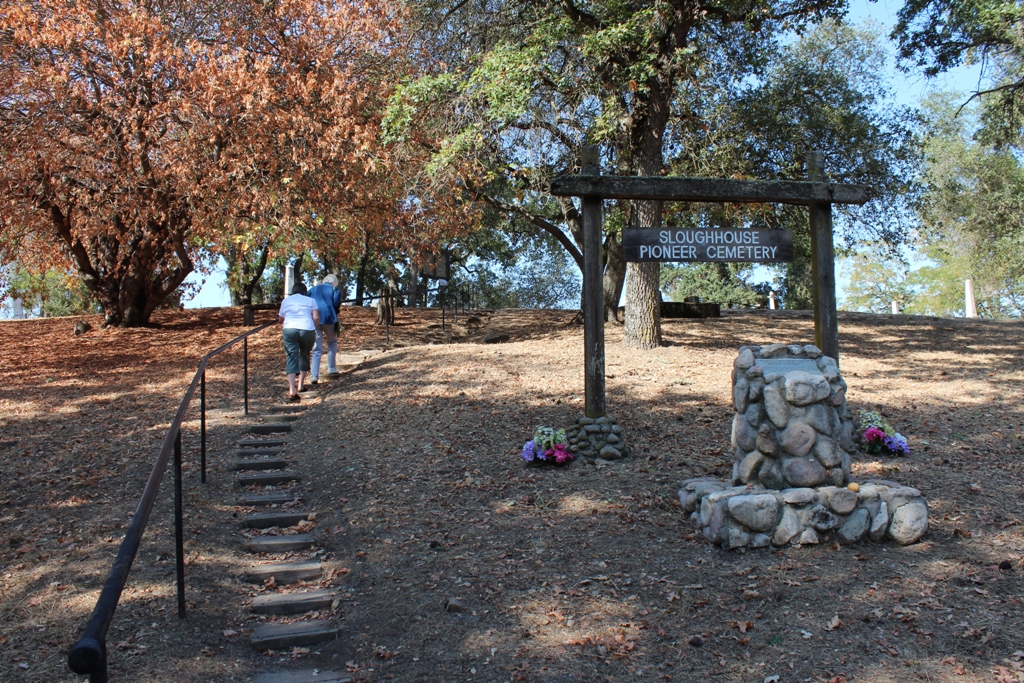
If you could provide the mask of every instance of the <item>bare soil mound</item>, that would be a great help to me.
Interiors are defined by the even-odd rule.
[[[568,426],[582,413],[582,330],[569,311],[446,312],[400,310],[386,337],[368,309],[345,309],[343,350],[385,349],[331,388],[288,437],[326,561],[342,594],[334,614],[344,635],[329,646],[278,653],[253,653],[245,637],[256,625],[243,604],[257,591],[239,579],[249,561],[240,548],[230,452],[249,421],[241,416],[241,350],[224,353],[209,371],[210,482],[198,483],[198,413],[192,412],[185,433],[189,616],[175,617],[170,475],[109,636],[112,681],[244,681],[272,667],[347,670],[356,680],[437,681],[762,681],[778,675],[778,681],[1024,681],[1024,591],[1022,345],[1021,323],[840,314],[840,342],[850,407],[877,409],[912,442],[912,456],[895,460],[862,455],[854,465],[854,478],[885,477],[920,488],[930,502],[932,526],[923,542],[906,548],[883,544],[723,552],[696,535],[675,500],[679,483],[688,476],[729,474],[730,366],[739,344],[812,341],[814,325],[808,312],[725,312],[722,319],[664,321],[666,345],[649,353],[626,349],[618,326],[607,325],[608,409],[622,426],[634,456],[613,466],[595,467],[579,462],[560,470],[526,469],[517,453],[537,425]],[[95,330],[73,339],[73,319],[0,322],[0,662],[0,681],[79,681],[66,668],[66,654],[88,617],[175,409],[201,355],[243,331],[240,309],[161,313],[153,330]],[[272,328],[250,343],[252,415],[261,414],[284,395],[279,332]],[[505,344],[480,343],[496,332],[511,336]],[[464,611],[444,611],[448,598],[458,598]]]

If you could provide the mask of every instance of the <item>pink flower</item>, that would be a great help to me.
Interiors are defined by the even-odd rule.
[[[870,427],[863,432],[863,437],[867,442],[880,441],[885,438],[885,432],[875,427]]]

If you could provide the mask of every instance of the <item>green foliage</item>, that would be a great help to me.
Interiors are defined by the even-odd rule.
[[[495,261],[474,260],[454,274],[450,284],[475,301],[483,308],[577,308],[580,302],[581,282],[576,265],[563,249],[547,240],[525,243],[522,248],[516,251],[513,260]]]
[[[744,307],[755,307],[764,305],[767,292],[763,292],[764,287],[751,285],[747,280],[752,273],[752,269],[749,264],[723,263],[696,263],[687,265],[675,266],[664,263],[661,269],[661,289],[669,295],[671,301],[682,301],[689,296],[696,296],[705,302],[719,303],[723,305],[735,304]]]
[[[568,445],[568,440],[565,430],[561,428],[557,429],[550,427],[542,426],[538,426],[534,433],[533,438],[534,443],[543,451],[552,449],[557,445]]]
[[[1024,6],[1013,0],[908,0],[899,13],[899,19],[892,36],[899,41],[900,56],[905,63],[920,66],[930,77],[962,64],[981,64],[981,76],[975,96],[981,96],[983,126],[979,137],[987,142],[1021,146],[1024,108]]]
[[[385,143],[402,142],[407,141],[415,123],[417,115],[425,105],[434,104],[446,98],[458,89],[458,82],[453,74],[440,74],[438,75],[425,75],[415,79],[408,80],[396,88],[390,97],[382,122],[382,138]]]
[[[893,436],[897,433],[882,416],[878,411],[870,411],[862,409],[858,411],[858,421],[861,431],[870,427],[875,427],[883,432],[888,436]]]
[[[845,307],[850,310],[865,311],[882,314],[891,312],[891,302],[896,301],[901,312],[912,312],[910,307],[916,298],[909,278],[910,274],[908,266],[904,261],[891,255],[884,247],[876,247],[869,251],[857,253],[849,258],[845,264],[850,278],[847,296],[844,303]]]
[[[436,59],[433,69],[392,101],[395,128],[428,124],[434,173],[470,187],[477,196],[558,236],[568,234],[579,244],[580,228],[575,206],[547,194],[549,179],[577,170],[583,144],[601,143],[603,172],[629,175],[661,173],[703,177],[806,179],[802,161],[809,148],[823,149],[832,180],[867,184],[878,189],[872,206],[842,214],[837,222],[847,244],[864,239],[905,240],[906,230],[897,220],[916,160],[910,113],[883,106],[889,87],[880,77],[886,57],[875,29],[855,29],[830,20],[804,34],[820,20],[838,17],[846,3],[766,0],[745,4],[668,1],[561,3],[533,2],[462,3],[454,7],[439,0],[420,0],[413,5],[425,25],[437,28],[423,39]],[[736,227],[789,228],[796,231],[798,263],[777,268],[774,287],[789,308],[810,306],[810,276],[806,210],[792,207],[736,207],[675,203],[664,206],[664,222],[681,227]],[[749,285],[738,269],[701,266],[667,271],[680,293],[754,304],[765,296]],[[628,202],[608,203],[607,235],[622,230],[632,209]],[[480,275],[474,287],[496,298],[498,286],[514,286],[496,271]],[[793,30],[801,39],[780,48],[779,38]]]
[[[917,205],[920,227],[919,251],[931,262],[914,274],[914,283],[921,288],[918,304],[920,311],[943,315],[960,315],[964,309],[964,279],[973,277],[980,315],[993,317],[1020,316],[1024,310],[1024,165],[1011,150],[992,146],[971,138],[979,120],[971,109],[954,118],[950,96],[942,96],[929,101],[929,134],[925,143],[925,164],[922,182],[926,189]]]
[[[747,157],[750,176],[764,178],[806,179],[802,164],[808,150],[816,149],[825,153],[827,176],[834,182],[865,184],[872,189],[872,201],[863,207],[834,206],[835,219],[840,249],[865,240],[894,245],[906,242],[908,229],[901,217],[906,215],[920,156],[915,129],[919,121],[912,110],[888,104],[894,100],[892,89],[884,76],[889,58],[875,24],[855,27],[829,20],[778,53],[760,83],[743,93],[736,109],[735,136],[748,132]],[[762,216],[765,223],[806,233],[806,211],[780,205]]]
[[[950,259],[940,260],[932,259],[929,264],[919,268],[910,274],[909,283],[915,290],[912,300],[905,312],[912,314],[940,316],[963,316],[965,312],[965,282],[969,272],[964,261],[960,259]],[[942,259],[945,254],[934,254]]]
[[[913,111],[885,104],[892,101],[892,88],[884,76],[889,58],[875,25],[855,27],[828,20],[793,43],[777,50],[760,78],[743,87],[718,82],[720,94],[699,97],[698,119],[709,122],[688,132],[683,147],[673,158],[674,175],[805,180],[804,158],[809,149],[824,151],[828,176],[832,181],[865,184],[873,189],[873,200],[863,207],[833,207],[839,255],[864,241],[879,242],[888,250],[909,240],[906,217],[916,188],[913,182],[920,156],[915,129],[917,118]],[[794,234],[794,262],[769,267],[775,276],[772,286],[788,309],[806,309],[812,306],[811,252],[806,209],[799,207],[776,205],[737,207],[685,204],[669,206],[666,220],[684,227],[745,227],[791,229]],[[709,268],[698,269],[705,280]]]
[[[927,74],[933,76],[955,66],[990,59],[1001,61],[1012,60],[1022,54],[1021,22],[1024,18],[1024,8],[1012,0],[907,0],[899,13],[899,19],[892,36],[898,40],[901,58],[924,68]]]
[[[285,266],[288,259],[280,258],[270,262],[264,271],[256,288],[253,293],[253,304],[268,304],[282,301],[285,295],[284,289],[285,281]]]
[[[24,269],[16,268],[8,281],[8,286],[5,297],[11,299],[20,298],[27,314],[42,317],[53,317],[100,313],[99,306],[92,295],[79,279],[72,274],[50,269],[41,274],[34,274]]]

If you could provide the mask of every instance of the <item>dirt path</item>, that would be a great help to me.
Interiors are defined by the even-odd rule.
[[[271,662],[345,670],[358,680],[435,681],[758,680],[779,674],[779,681],[1020,681],[1023,654],[1024,538],[1021,496],[1024,426],[1021,324],[842,314],[839,327],[851,408],[879,408],[916,448],[907,460],[859,458],[853,477],[883,476],[919,487],[930,502],[933,526],[923,543],[908,548],[880,545],[730,552],[712,548],[686,522],[674,494],[683,478],[728,472],[729,370],[738,344],[811,339],[809,314],[727,313],[723,319],[666,321],[666,347],[644,354],[623,348],[619,327],[607,327],[609,410],[619,421],[635,455],[617,466],[524,469],[517,452],[537,424],[568,426],[582,411],[582,331],[565,312],[507,312],[461,319],[455,333],[438,329],[439,316],[400,311],[390,350],[373,358],[332,392],[288,438],[307,477],[325,562],[340,576],[342,639],[310,652],[252,654],[242,637],[256,625],[240,607],[250,588],[238,580],[244,559],[234,534],[231,479],[216,459],[210,485],[200,489],[190,468],[190,617],[185,623],[174,618],[169,500],[162,501],[111,635],[112,680],[244,681]],[[90,609],[165,428],[152,423],[169,416],[201,353],[239,331],[210,312],[160,330],[100,332],[88,346],[64,338],[70,322],[1,323],[0,473],[10,484],[0,498],[0,644],[0,680],[71,681],[63,658]],[[225,453],[244,424],[228,397],[233,376],[227,368],[212,390],[223,401],[212,419],[211,451]],[[258,367],[253,400],[268,403],[280,394],[278,337],[269,334],[250,350]],[[350,310],[342,343],[352,350],[382,345],[368,311]],[[434,343],[473,340],[503,330],[513,338],[504,345]],[[466,609],[447,613],[441,604],[456,597]],[[48,352],[58,343],[69,351],[56,359]]]

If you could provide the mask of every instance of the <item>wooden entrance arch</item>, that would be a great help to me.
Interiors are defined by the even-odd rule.
[[[858,185],[829,183],[824,172],[824,154],[817,151],[810,152],[807,157],[808,181],[756,181],[671,177],[600,176],[598,146],[588,146],[583,149],[581,175],[556,178],[551,185],[551,195],[581,197],[584,235],[583,306],[585,342],[585,408],[587,417],[596,418],[606,415],[604,329],[600,252],[601,244],[603,199],[614,199],[736,203],[782,203],[808,206],[811,231],[813,294],[816,343],[825,355],[839,359],[832,221],[832,203],[863,205],[869,198],[869,187]]]

